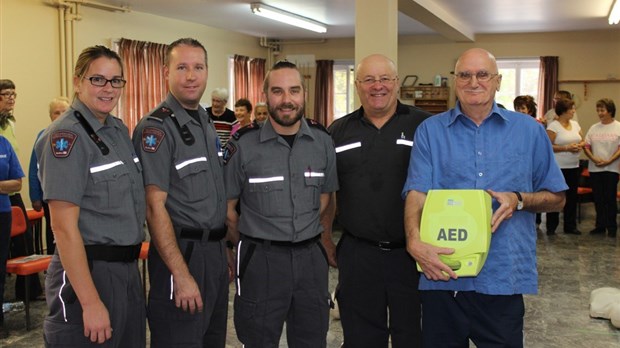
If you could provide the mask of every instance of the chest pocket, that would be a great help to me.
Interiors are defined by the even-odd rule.
[[[121,206],[131,188],[128,168],[121,160],[111,163],[93,166],[89,168],[93,184],[93,188],[92,192],[94,200],[103,208],[117,208]]]
[[[325,179],[323,172],[306,172],[304,176],[305,187],[304,194],[305,198],[310,202],[312,202],[312,210],[320,209],[320,202],[321,188],[324,183]]]
[[[251,195],[256,201],[255,207],[257,207],[260,213],[267,216],[279,216],[285,213],[281,204],[283,201],[284,181],[284,177],[278,176],[277,177],[267,178],[250,178],[248,188]]]
[[[191,202],[202,200],[207,198],[209,192],[208,179],[207,175],[209,168],[206,157],[200,157],[187,160],[175,166],[177,170],[180,179],[181,179],[179,184],[182,190],[186,195],[187,199]]]

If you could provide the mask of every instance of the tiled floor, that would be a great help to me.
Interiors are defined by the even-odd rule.
[[[527,348],[564,348],[568,347],[601,348],[620,347],[620,330],[613,327],[608,320],[590,319],[588,309],[590,292],[597,288],[607,286],[620,288],[620,243],[615,239],[598,235],[593,236],[586,233],[593,228],[594,211],[591,203],[584,205],[582,221],[578,228],[584,233],[580,236],[564,235],[560,226],[558,235],[547,237],[544,231],[544,221],[539,232],[538,252],[540,284],[538,296],[526,296],[525,340]],[[25,329],[24,312],[7,313],[6,320],[11,336],[5,340],[0,340],[0,347],[23,348],[32,348],[43,347],[41,323],[46,311],[45,302],[39,301],[33,304],[32,316],[34,329],[28,332]],[[339,348],[342,338],[342,330],[339,321],[332,319],[328,336],[328,348]],[[230,319],[227,348],[236,348],[241,346],[235,337],[234,328]],[[8,289],[6,297],[12,299],[14,278],[9,278],[7,283]],[[330,288],[334,288],[337,271],[332,269],[330,273]],[[286,341],[283,336],[280,347],[286,347]],[[235,293],[232,286],[231,294]]]

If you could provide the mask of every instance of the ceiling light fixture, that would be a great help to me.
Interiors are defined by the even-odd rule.
[[[260,3],[251,3],[251,9],[253,13],[260,16],[305,29],[320,33],[326,33],[327,29],[326,25],[308,18],[304,17]]]
[[[618,24],[620,21],[620,0],[615,0],[614,4],[613,5],[610,10],[609,19],[609,24],[612,25]]]

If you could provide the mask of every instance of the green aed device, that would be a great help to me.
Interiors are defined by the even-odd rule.
[[[453,269],[459,277],[468,277],[477,276],[486,261],[491,239],[491,224],[492,208],[491,197],[485,190],[429,190],[427,195],[422,214],[420,228],[420,236],[422,241],[436,246],[452,248],[456,251],[450,255],[440,255],[440,260]],[[417,270],[422,271],[418,263]]]

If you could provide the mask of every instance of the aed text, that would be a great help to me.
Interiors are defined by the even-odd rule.
[[[437,240],[452,241],[463,241],[467,240],[468,234],[467,230],[466,229],[458,228],[460,229],[453,228],[449,228],[447,229],[441,228],[438,235]]]

